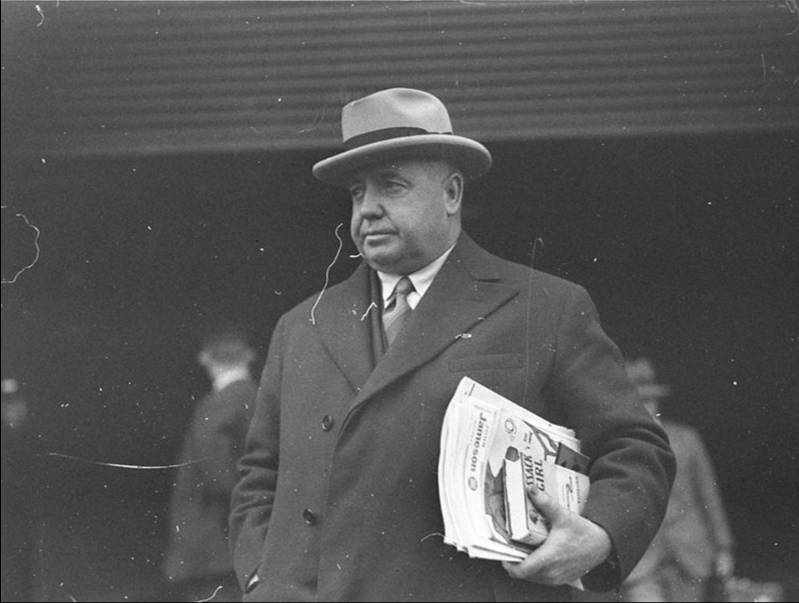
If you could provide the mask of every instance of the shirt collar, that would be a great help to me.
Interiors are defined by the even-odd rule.
[[[414,273],[407,275],[414,287],[414,293],[419,295],[415,298],[417,303],[424,295],[456,244],[454,244],[432,262]],[[397,283],[403,275],[393,274],[377,271],[381,283],[384,308]],[[415,303],[410,302],[413,308]]]
[[[213,381],[213,387],[216,392],[220,391],[234,382],[249,378],[249,370],[245,367],[236,367],[219,374]]]

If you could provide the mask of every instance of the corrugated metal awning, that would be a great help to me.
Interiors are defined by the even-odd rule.
[[[426,89],[441,97],[449,107],[457,131],[485,141],[672,133],[765,131],[796,127],[799,122],[799,17],[795,2],[636,2],[504,3],[466,1],[460,2],[271,2],[244,3],[120,2],[3,3],[3,60],[4,150],[20,153],[90,155],[333,147],[339,145],[339,107],[347,101],[380,88],[401,85]]]

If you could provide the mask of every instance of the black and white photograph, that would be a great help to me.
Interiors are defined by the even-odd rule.
[[[2,0],[2,602],[159,601],[665,601],[774,602],[799,600],[799,6],[796,0],[303,0],[222,1]]]

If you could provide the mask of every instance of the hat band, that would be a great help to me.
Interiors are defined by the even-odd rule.
[[[413,136],[429,134],[452,134],[452,132],[430,132],[422,128],[414,127],[394,127],[370,131],[352,137],[343,142],[344,150],[351,150],[366,145],[385,140]]]

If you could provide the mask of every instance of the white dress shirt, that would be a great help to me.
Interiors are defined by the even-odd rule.
[[[454,244],[442,254],[442,255],[426,266],[411,274],[407,275],[414,287],[414,290],[408,294],[407,299],[409,306],[414,310],[432,283],[435,277],[438,273],[455,245]],[[403,275],[391,274],[378,271],[378,275],[381,283],[383,303],[383,307],[385,308],[390,297],[393,292],[396,285]]]

